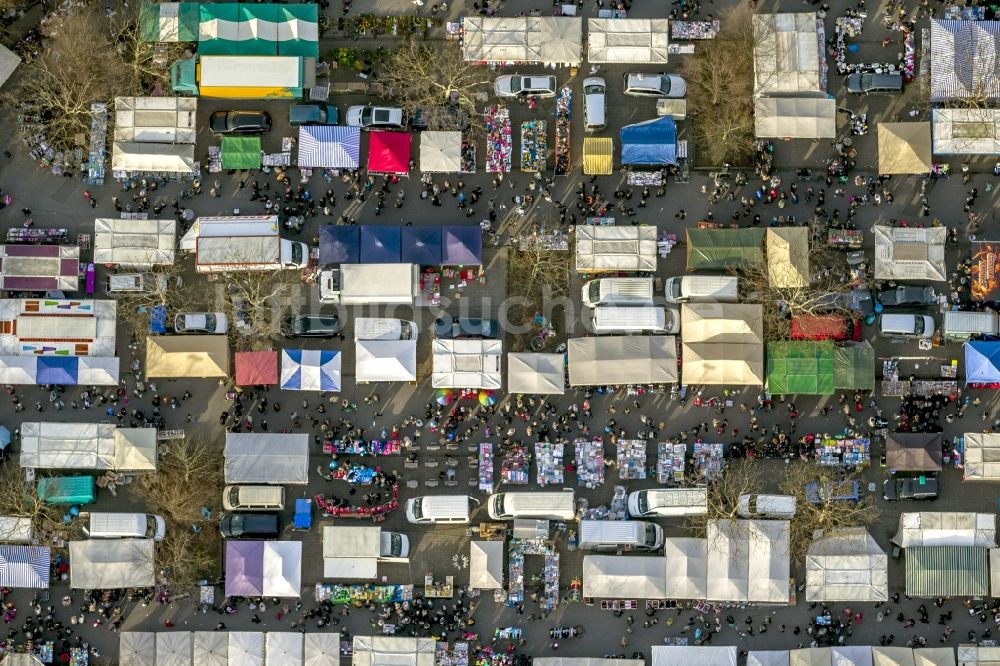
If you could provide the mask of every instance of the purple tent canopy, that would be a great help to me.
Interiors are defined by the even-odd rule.
[[[360,236],[359,227],[352,225],[331,225],[320,228],[320,246],[319,261],[321,265],[349,263],[358,263],[360,255]]]
[[[443,226],[443,248],[442,265],[452,266],[481,265],[483,256],[482,243],[482,231],[478,226]]]
[[[231,540],[226,542],[226,549],[225,592],[226,596],[261,596],[263,592],[263,581],[264,577],[263,566],[264,543],[260,541],[237,541]]]
[[[401,255],[401,227],[389,226],[361,225],[361,248],[360,255],[361,263],[367,264],[376,263],[400,263]]]
[[[421,227],[411,226],[402,228],[402,263],[408,263],[429,266],[441,264],[442,256],[442,229],[436,226],[432,227]]]

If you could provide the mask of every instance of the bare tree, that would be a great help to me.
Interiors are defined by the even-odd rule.
[[[462,130],[467,122],[474,129],[482,129],[482,121],[477,109],[492,85],[493,74],[486,66],[464,62],[462,49],[456,41],[426,42],[411,38],[395,47],[393,54],[379,76],[387,91],[410,116],[419,109],[431,130]]]
[[[519,249],[510,248],[508,256],[507,277],[507,292],[511,299],[511,305],[507,310],[507,318],[510,324],[517,326],[525,326],[530,324],[536,314],[545,311],[545,300],[563,297],[568,294],[570,279],[570,251],[547,249],[543,244]],[[521,351],[524,347],[524,341],[520,336],[512,339],[512,351]]]
[[[813,462],[799,461],[788,465],[780,486],[782,493],[796,497],[796,514],[790,524],[790,555],[797,564],[803,561],[817,529],[829,534],[848,527],[869,527],[879,519],[878,507],[867,496],[862,496],[859,502],[833,499],[839,485],[854,482],[854,477],[842,475],[836,468],[820,466]],[[819,490],[817,496],[810,496],[805,487],[813,482]]]
[[[723,519],[738,519],[739,499],[741,495],[753,495],[762,492],[764,485],[762,467],[759,462],[748,459],[729,461],[722,474],[707,485],[708,510],[706,514],[688,517],[688,526],[696,537],[706,537],[708,522]]]
[[[168,315],[184,310],[189,311],[199,311],[207,308],[204,293],[198,290],[182,290],[178,288],[182,264],[175,262],[174,264],[155,266],[141,273],[145,290],[121,294],[117,298],[117,318],[130,328],[135,341],[142,342],[149,333],[150,321],[153,306],[166,306]]]
[[[284,306],[292,287],[300,283],[300,275],[297,271],[285,270],[264,271],[258,270],[226,272],[226,294],[225,305],[226,313],[233,325],[230,329],[234,349],[241,351],[259,351],[271,349],[278,324],[277,318]]]
[[[26,481],[24,471],[13,459],[0,464],[0,515],[9,517],[26,519],[30,522],[35,537],[40,545],[53,545],[65,538],[67,529],[62,522],[62,511],[48,504],[39,497],[35,485]],[[3,534],[0,529],[0,540],[9,539],[13,534]]]

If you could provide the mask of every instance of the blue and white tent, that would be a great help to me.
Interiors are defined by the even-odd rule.
[[[341,375],[342,357],[339,351],[331,350],[312,350],[286,349],[282,351],[281,376],[280,387],[286,390],[335,391],[341,391]]]
[[[9,355],[0,355],[0,384],[28,385],[37,384],[81,385],[117,385],[119,376],[119,358],[110,356],[104,357],[25,356]]]
[[[337,125],[333,126],[301,126],[298,145],[299,151],[297,166],[305,168],[358,168],[360,149],[360,128]]]
[[[965,372],[967,384],[986,383],[1000,383],[1000,341],[971,341],[965,343]]]
[[[0,586],[11,588],[24,588],[45,589],[49,588],[49,577],[51,562],[51,553],[48,547],[16,545],[5,545],[0,547]]]

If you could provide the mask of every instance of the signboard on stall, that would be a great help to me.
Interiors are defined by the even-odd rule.
[[[1000,275],[998,275],[998,264],[1000,264],[1000,241],[977,240],[972,242],[972,260],[970,277],[971,283],[971,295],[974,301],[1000,301]]]

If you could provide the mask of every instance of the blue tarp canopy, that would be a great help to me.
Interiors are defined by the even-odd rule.
[[[622,146],[622,165],[651,165],[660,166],[676,164],[677,142],[676,123],[672,117],[666,116],[623,127],[619,130]]]
[[[311,514],[312,506],[310,498],[297,498],[295,502],[295,512],[293,518],[293,525],[294,529],[311,529]]]
[[[482,241],[482,231],[478,226],[447,226],[442,228],[443,240],[443,246],[441,264],[451,266],[481,265],[483,256]]]
[[[442,229],[438,227],[419,227],[411,226],[402,228],[402,262],[421,265],[440,265],[442,260]]]
[[[36,370],[36,384],[50,384],[73,385],[77,384],[78,361],[77,357],[53,356],[38,356]]]
[[[393,226],[362,225],[360,232],[361,243],[360,256],[361,263],[367,264],[374,263],[401,263],[401,228]]]
[[[348,225],[335,226],[331,225],[320,228],[319,261],[321,265],[349,263],[358,263],[360,256],[360,232],[358,226]]]
[[[300,168],[343,168],[356,169],[359,164],[360,142],[360,128],[339,125],[300,126],[298,144],[299,154],[297,164]]]
[[[967,384],[980,383],[995,383],[1000,382],[1000,341],[971,341],[965,343],[965,371]]]
[[[158,335],[165,334],[167,329],[167,309],[165,305],[155,305],[150,308],[150,333]]]

